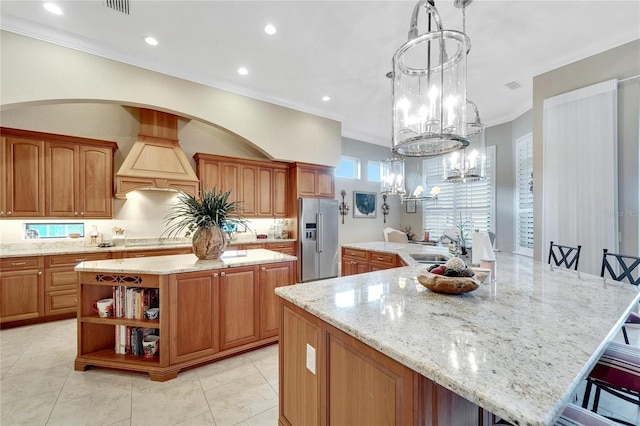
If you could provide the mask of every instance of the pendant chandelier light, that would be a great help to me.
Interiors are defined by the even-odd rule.
[[[466,59],[470,46],[470,40],[464,33],[452,30],[444,30],[433,0],[419,0],[413,10],[407,42],[398,49],[392,59],[393,69],[389,76],[392,80],[392,151],[398,155],[412,157],[425,157],[448,153],[468,145],[465,126],[466,120]],[[428,16],[428,32],[418,35],[418,15],[423,8]],[[473,0],[454,0],[455,6],[463,9]]]
[[[406,195],[404,178],[405,174],[405,164],[403,159],[396,157],[390,157],[380,162],[381,190],[381,194],[385,195]]]
[[[485,132],[486,126],[481,123],[478,109],[474,102],[467,100],[467,106],[473,108],[473,113],[474,119],[466,124],[467,137],[470,144],[461,150],[453,152],[443,157],[443,181],[453,183],[465,183],[479,181],[485,177],[485,163],[486,159],[485,142]]]
[[[409,187],[409,191],[401,197],[401,202],[412,201],[421,202],[419,201],[437,200],[440,192],[440,187],[437,186],[433,187],[428,183],[421,170],[422,162],[416,162],[417,169]]]

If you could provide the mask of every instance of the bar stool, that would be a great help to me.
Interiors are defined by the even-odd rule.
[[[588,376],[582,407],[587,410],[592,387],[596,386],[592,411],[597,413],[601,390],[633,404],[640,406],[640,348],[631,345],[611,342]],[[633,426],[638,426],[619,419],[609,418],[617,422]]]
[[[605,270],[609,277],[616,281],[623,281],[626,279],[629,283],[638,287],[640,284],[640,257],[613,253],[609,253],[607,249],[603,249],[603,255],[601,271],[601,277],[605,279]],[[632,312],[625,321],[626,324],[640,324],[640,315]],[[622,330],[625,343],[630,344],[626,329],[623,325]],[[618,275],[615,271],[615,266],[619,266],[621,271]]]
[[[551,261],[553,260],[556,266],[563,266],[569,269],[573,269],[577,271],[581,248],[581,245],[573,247],[555,244],[551,240],[548,259],[548,264],[551,265],[552,270],[554,266]]]
[[[556,422],[555,426],[614,426],[618,424],[598,414],[583,408],[574,404],[568,404],[563,412]]]

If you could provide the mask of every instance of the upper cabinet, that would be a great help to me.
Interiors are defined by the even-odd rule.
[[[45,142],[41,139],[33,139],[7,135],[2,131],[2,142],[3,160],[2,193],[0,197],[0,216],[4,218],[39,217],[45,216],[45,197],[44,178],[45,174],[44,159]]]
[[[2,217],[70,217],[113,218],[113,154],[117,146],[114,142],[110,142],[12,129],[1,128],[3,157],[3,164],[6,171],[2,179],[0,199],[2,205],[0,209]]]
[[[281,163],[242,159],[198,153],[194,155],[197,165],[197,174],[201,182],[202,188],[209,190],[215,187],[219,191],[231,190],[230,201],[240,201],[243,211],[243,215],[247,217],[287,217],[288,213],[287,201],[288,187],[288,165]]]
[[[335,198],[334,179],[334,168],[325,166],[298,163],[296,165],[297,193],[298,197],[329,198]]]

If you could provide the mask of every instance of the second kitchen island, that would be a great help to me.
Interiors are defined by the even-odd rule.
[[[80,275],[78,294],[78,339],[75,369],[81,371],[93,366],[148,373],[153,381],[165,381],[176,377],[180,370],[220,359],[275,342],[278,338],[279,320],[277,299],[274,293],[275,288],[295,284],[296,257],[262,249],[240,251],[226,251],[219,260],[200,260],[192,254],[133,259],[117,259],[81,262],[75,269]],[[159,318],[153,319],[117,317],[99,317],[92,304],[100,299],[113,298],[115,288],[150,289],[158,296]],[[121,333],[129,333],[132,328],[152,329],[160,336],[158,354],[150,358],[129,353],[116,353],[115,347],[128,339],[120,339]],[[119,338],[116,342],[116,330]]]

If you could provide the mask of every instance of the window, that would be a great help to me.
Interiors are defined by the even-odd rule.
[[[427,201],[423,203],[425,226],[433,236],[439,237],[447,230],[454,228],[459,223],[468,223],[468,241],[471,242],[471,233],[476,229],[482,232],[490,231],[495,232],[495,162],[495,146],[488,146],[486,150],[486,179],[477,182],[465,183],[442,183],[442,156],[426,159],[423,163],[425,177],[430,186],[440,186],[440,193],[437,201]]]
[[[360,160],[355,158],[342,156],[340,165],[335,171],[335,177],[354,179],[360,179]]]
[[[533,256],[534,231],[533,228],[533,168],[532,135],[531,133],[516,140],[515,145],[515,166],[516,186],[515,190],[516,194],[515,201],[515,252],[522,255]]]
[[[84,237],[84,224],[80,223],[59,223],[55,224],[49,223],[25,223],[25,229],[24,236],[26,239],[47,238],[67,238],[69,234],[76,233],[81,237]]]
[[[380,163],[379,161],[368,161],[367,168],[367,180],[373,182],[380,182],[381,178]]]

